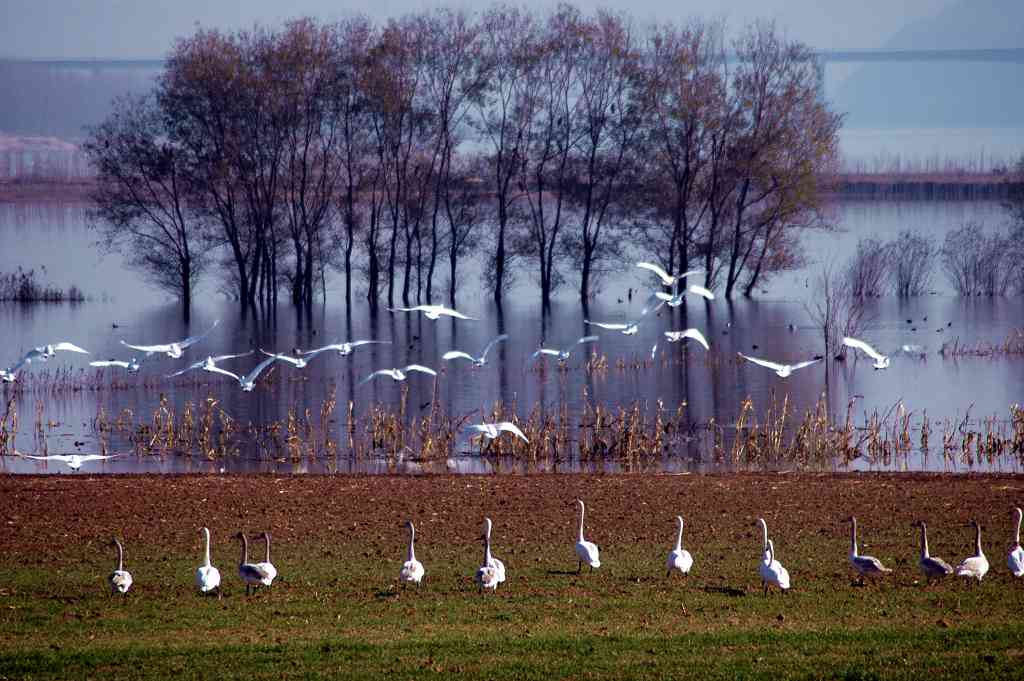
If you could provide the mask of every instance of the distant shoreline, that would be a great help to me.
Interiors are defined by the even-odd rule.
[[[15,180],[5,179],[0,181],[0,203],[37,203],[44,202],[67,203],[90,203],[90,192],[95,188],[96,182],[91,179],[57,180]]]

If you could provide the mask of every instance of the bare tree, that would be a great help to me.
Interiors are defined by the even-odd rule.
[[[944,271],[953,288],[962,296],[1001,296],[1006,294],[1014,282],[1018,262],[1013,253],[1014,246],[1010,238],[998,233],[987,234],[982,223],[968,222],[958,229],[948,233],[939,252]]]
[[[930,282],[937,250],[931,242],[920,233],[904,230],[888,245],[893,253],[891,272],[896,294],[900,297],[918,296],[925,293]]]
[[[851,287],[851,294],[858,298],[879,297],[884,293],[890,284],[891,275],[890,271],[892,263],[891,250],[876,238],[862,238],[858,240],[855,254],[847,266],[846,275]]]
[[[840,356],[845,357],[847,348],[841,343],[842,336],[858,336],[869,321],[864,298],[854,295],[851,283],[845,272],[831,264],[827,264],[820,270],[815,283],[813,297],[805,302],[805,309],[822,334],[826,357]]]

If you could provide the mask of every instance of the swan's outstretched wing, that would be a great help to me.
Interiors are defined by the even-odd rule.
[[[52,349],[56,351],[68,351],[86,354],[90,354],[88,351],[69,342],[61,342],[52,345]]]
[[[332,344],[311,350],[298,350],[297,354],[310,359],[322,353],[330,351],[341,351],[344,344],[340,343]]]
[[[652,312],[656,312],[667,302],[672,300],[672,295],[659,291],[651,294],[651,295],[645,303],[640,314],[643,317]]]
[[[406,312],[424,311],[425,306],[420,305],[413,307],[409,308],[405,307],[396,307],[392,308],[390,307],[386,308],[387,311],[392,312],[399,312],[397,311]]]
[[[562,353],[558,350],[545,348],[540,348],[531,355],[531,359],[535,359],[542,355],[549,355],[558,357]]]
[[[469,320],[477,320],[476,318],[470,317],[453,309],[448,308],[441,306],[434,306],[433,310],[435,314],[444,314],[458,319]]]
[[[486,434],[491,430],[488,424],[470,424],[465,426],[465,430],[471,430],[479,433]]]
[[[877,361],[883,360],[884,356],[882,355],[871,346],[862,340],[850,337],[844,337],[842,340],[843,345],[853,348],[861,350],[873,359]]]
[[[153,353],[164,353],[169,352],[171,348],[171,344],[165,344],[146,346],[136,345],[127,343],[123,338],[120,343],[126,347],[143,352],[148,354]]]
[[[579,338],[573,345],[577,345],[590,343],[595,342],[599,340],[599,336],[595,335],[590,335]]]
[[[501,334],[490,341],[484,348],[481,354],[481,359],[485,359],[487,355],[494,345],[500,342],[506,341],[509,337],[508,334]]]
[[[686,290],[692,294],[700,296],[708,300],[715,300],[715,295],[708,289],[698,285],[689,285]]]
[[[241,383],[242,377],[232,372],[216,366],[214,366],[208,369],[209,372],[221,374],[232,378]]]
[[[122,360],[101,360],[99,361],[93,361],[88,364],[91,366],[101,368],[113,367],[128,368],[130,362]]]
[[[121,454],[104,455],[94,454],[87,454],[85,455],[80,455],[79,458],[80,461],[85,462],[99,460],[106,460],[121,456]]]
[[[215,362],[226,361],[226,360],[244,357],[252,355],[254,351],[250,349],[249,351],[242,353],[213,356],[212,359]]]
[[[219,319],[214,321],[214,322],[208,330],[201,334],[189,337],[179,342],[178,345],[183,349],[188,347],[198,342],[210,334],[219,324]]]
[[[436,376],[437,372],[431,368],[420,365],[414,364],[404,366],[402,370],[407,373],[413,371],[424,373],[434,376]]]
[[[694,340],[703,346],[706,350],[710,350],[707,340],[699,330],[694,328],[690,328],[680,332],[669,331],[664,334],[671,341],[676,342],[685,338],[689,338]]]
[[[205,360],[196,362],[182,369],[171,374],[165,376],[165,378],[171,378],[179,376],[183,374],[194,370],[203,368],[205,365]]]
[[[271,353],[260,348],[260,352],[266,356],[275,358],[298,367],[301,364],[305,364],[305,360],[301,360],[281,353]]]
[[[282,355],[273,355],[268,357],[259,364],[248,374],[243,377],[242,381],[247,383],[254,382],[261,373],[274,362],[282,359]]]
[[[356,387],[361,386],[369,382],[378,376],[384,376],[393,377],[393,370],[389,369],[382,369],[374,372],[364,378],[358,383]]]
[[[670,286],[674,284],[677,278],[669,274],[662,268],[656,264],[647,262],[637,262],[636,266],[650,271],[656,274],[663,282],[666,286]]]
[[[822,361],[823,359],[819,358],[801,362],[791,365],[791,370],[794,371],[807,367]]]
[[[500,422],[495,424],[498,430],[508,432],[528,443],[529,441],[519,428],[513,422]]]
[[[595,322],[587,320],[583,320],[585,324],[596,326],[609,330],[624,330],[629,328],[630,324],[624,323],[609,323]]]
[[[776,371],[782,370],[785,365],[745,355],[742,353],[736,353],[741,357],[750,362]]]
[[[448,361],[454,359],[464,359],[475,362],[477,358],[472,356],[467,353],[460,351],[450,351],[445,353],[442,357],[442,359]]]

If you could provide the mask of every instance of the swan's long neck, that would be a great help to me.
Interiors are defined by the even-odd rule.
[[[584,539],[584,523],[585,507],[583,502],[579,500],[578,505],[579,503],[580,512],[578,534],[578,541],[583,543]]]
[[[976,556],[984,556],[982,549],[981,542],[981,528],[980,524],[975,525],[976,531]]]
[[[768,532],[766,523],[763,519],[759,519],[759,523],[762,529],[763,537],[763,552],[767,552],[769,547]]]
[[[681,517],[677,517],[678,525],[678,530],[677,539],[675,547],[676,552],[682,550],[683,521]]]
[[[264,538],[266,543],[265,552],[265,562],[270,564],[270,555],[271,541],[271,537],[269,533],[265,533]]]
[[[118,566],[117,571],[123,571],[123,549],[122,545],[119,541],[115,540],[115,542],[118,552]]]
[[[409,526],[410,528],[410,533],[408,549],[407,561],[410,562],[415,560],[414,544],[415,538],[415,530],[414,525],[410,522]]]
[[[489,564],[492,558],[490,546],[491,524],[490,520],[488,518],[485,523],[485,557],[484,555],[485,564]]]
[[[211,567],[210,544],[210,533],[207,528],[203,528],[205,538],[204,567]]]
[[[248,564],[248,543],[247,538],[244,534],[240,535],[241,544],[241,548],[240,565]]]
[[[851,556],[858,556],[857,537],[857,523],[855,518],[851,518]]]
[[[921,523],[921,555],[922,559],[926,559],[930,557],[927,536],[926,525],[923,523]]]
[[[1014,543],[1018,546],[1020,545],[1020,535],[1021,529],[1022,519],[1024,519],[1024,513],[1021,508],[1016,508],[1017,524],[1016,523],[1015,539]]]
[[[774,561],[774,550],[773,543],[769,540],[767,543],[767,547],[768,557],[767,561],[770,566]]]

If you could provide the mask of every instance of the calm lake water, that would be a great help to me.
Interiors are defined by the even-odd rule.
[[[480,321],[430,321],[419,315],[371,313],[361,297],[346,311],[342,290],[330,284],[327,305],[318,305],[308,319],[283,304],[271,319],[242,318],[235,304],[217,293],[215,281],[205,282],[189,327],[184,326],[177,306],[126,268],[120,257],[99,252],[79,207],[56,204],[0,205],[0,250],[27,268],[45,269],[43,280],[61,286],[77,285],[93,298],[85,304],[0,305],[0,327],[5,331],[0,366],[10,365],[29,347],[67,339],[91,351],[92,357],[63,353],[29,373],[67,369],[67,384],[87,389],[52,391],[28,381],[16,401],[21,418],[14,446],[26,454],[42,452],[42,438],[49,454],[97,452],[94,419],[101,409],[112,416],[130,408],[143,421],[157,408],[162,394],[177,408],[214,396],[233,419],[260,424],[287,417],[290,406],[316,413],[333,389],[341,406],[351,400],[358,417],[372,404],[398,401],[402,385],[383,378],[357,389],[356,382],[376,369],[419,363],[438,369],[436,407],[476,423],[497,399],[516,406],[521,416],[536,408],[554,414],[564,405],[578,416],[585,394],[591,403],[625,407],[639,401],[651,409],[659,399],[671,411],[685,400],[691,422],[731,423],[749,396],[759,413],[773,399],[787,397],[798,414],[811,407],[827,389],[829,406],[841,417],[854,397],[858,423],[875,410],[883,413],[901,401],[916,424],[924,411],[933,422],[995,416],[1005,421],[1010,404],[1024,401],[1024,357],[944,358],[937,353],[946,341],[1001,343],[1013,329],[1024,327],[1024,310],[1019,299],[963,299],[953,295],[937,266],[929,295],[904,301],[891,297],[871,301],[873,321],[865,337],[885,351],[906,343],[923,345],[927,359],[894,358],[891,369],[876,372],[865,362],[819,364],[783,380],[764,368],[734,361],[736,352],[791,362],[815,356],[823,349],[805,308],[817,269],[836,254],[850,254],[860,236],[889,238],[905,228],[918,229],[941,241],[945,233],[972,219],[997,228],[1005,219],[999,204],[982,202],[842,202],[835,207],[840,230],[807,232],[803,238],[809,265],[768,281],[753,300],[696,302],[643,324],[635,337],[598,329],[601,340],[591,348],[611,362],[608,372],[584,372],[580,353],[574,353],[567,371],[536,372],[528,360],[541,341],[558,348],[596,329],[586,325],[571,286],[544,317],[526,273],[500,312],[468,277],[457,307]],[[282,463],[254,454],[209,461],[184,456],[124,458],[85,467],[92,472],[272,471],[277,472],[377,472],[546,470],[557,466],[549,461],[526,465],[461,455],[471,449],[464,436],[446,462],[353,461],[345,457]],[[285,351],[361,337],[393,342],[360,348],[351,357],[320,356],[303,371],[281,364],[254,393],[241,393],[229,379],[199,372],[173,381],[161,377],[209,354],[243,351],[255,345]],[[118,341],[145,344],[166,342],[203,331],[219,318],[220,325],[181,360],[152,358],[137,375],[88,368],[89,358],[131,358]],[[590,319],[618,322],[638,314],[646,296],[627,292],[655,284],[654,277],[629,266],[603,283],[603,292],[589,309]],[[664,330],[701,328],[713,347],[710,355],[697,345],[659,345],[659,362],[638,367]],[[484,369],[439,360],[444,351],[459,349],[475,354],[498,333],[509,333],[511,340],[496,347]],[[706,448],[695,442],[690,450],[651,465],[658,470],[700,470],[709,466]],[[941,457],[924,460],[916,453],[904,460],[877,465],[858,459],[850,468],[949,468]],[[412,376],[408,382],[411,409],[424,409],[433,400],[434,382],[429,376]],[[67,473],[65,466],[0,457],[0,471]],[[257,364],[253,357],[224,364],[240,374]],[[131,444],[113,434],[110,451],[131,450]],[[341,439],[344,409],[339,406],[333,435]],[[33,429],[38,408],[46,425],[42,436]],[[1016,471],[1019,464],[1004,460],[987,466]],[[599,464],[601,470],[622,470],[622,463]],[[629,360],[629,368],[615,368],[618,358]]]

